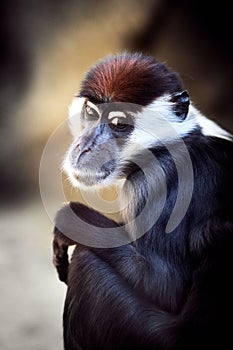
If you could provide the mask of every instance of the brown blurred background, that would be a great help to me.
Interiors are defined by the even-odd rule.
[[[1,0],[0,38],[0,101],[1,105],[0,120],[0,226],[1,232],[0,255],[1,289],[0,310],[1,314],[0,343],[0,350],[56,350],[62,350],[61,318],[65,287],[58,281],[51,262],[51,250],[52,224],[41,201],[38,180],[39,165],[42,152],[49,136],[54,130],[67,117],[67,107],[79,87],[80,81],[88,68],[97,60],[110,53],[116,53],[123,50],[140,51],[154,55],[180,74],[185,86],[196,106],[205,114],[232,131],[233,127],[232,110],[233,53],[232,46],[232,26],[233,20],[229,2],[218,2],[195,0],[127,0],[123,1],[111,0],[106,1],[100,0]],[[48,169],[48,180],[51,175]]]

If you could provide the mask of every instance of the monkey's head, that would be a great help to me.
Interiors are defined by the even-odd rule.
[[[164,64],[157,61],[152,57],[148,57],[141,54],[132,54],[124,53],[114,56],[109,56],[99,62],[88,72],[81,85],[80,93],[74,100],[70,108],[70,122],[72,132],[75,138],[66,156],[64,167],[73,185],[89,187],[95,185],[107,185],[113,183],[121,177],[126,177],[131,170],[130,163],[134,154],[140,151],[143,147],[147,149],[152,148],[159,142],[174,138],[176,134],[181,136],[194,127],[188,117],[189,101],[188,93],[184,91],[177,74],[168,69]],[[81,134],[75,131],[81,126]]]

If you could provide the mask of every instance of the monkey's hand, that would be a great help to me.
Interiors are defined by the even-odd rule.
[[[69,264],[68,247],[77,243],[73,241],[67,237],[63,234],[55,227],[54,229],[53,250],[53,263],[57,271],[60,280],[65,283],[67,284],[68,270]]]

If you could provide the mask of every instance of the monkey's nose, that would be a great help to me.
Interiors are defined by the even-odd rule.
[[[78,153],[78,157],[77,161],[79,162],[83,156],[87,153],[91,151],[91,148],[87,146],[84,145],[83,147],[82,144],[78,144],[76,147],[76,149]]]

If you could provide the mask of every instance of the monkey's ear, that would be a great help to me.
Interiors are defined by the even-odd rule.
[[[175,114],[179,117],[180,121],[183,121],[186,117],[188,113],[190,101],[188,92],[185,89],[184,91],[174,94],[171,101],[174,102],[174,110]]]

